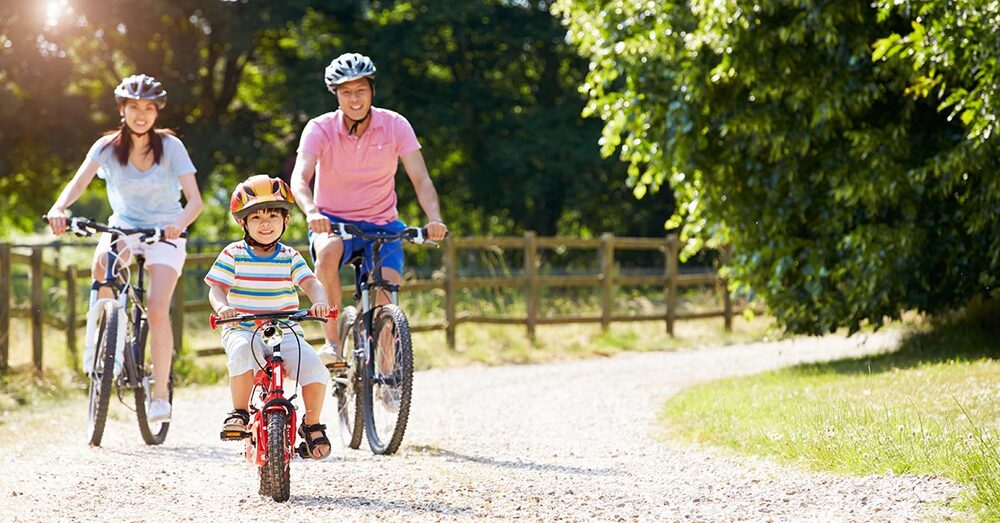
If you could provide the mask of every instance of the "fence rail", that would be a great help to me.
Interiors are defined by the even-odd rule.
[[[583,323],[599,323],[606,330],[611,322],[662,321],[668,334],[673,335],[676,321],[717,317],[724,317],[725,329],[731,329],[734,310],[725,282],[714,270],[682,275],[678,270],[680,244],[675,234],[660,238],[616,237],[607,233],[598,238],[538,237],[530,230],[521,237],[495,237],[448,238],[443,242],[442,279],[410,281],[404,285],[402,292],[444,291],[444,319],[411,325],[413,332],[445,330],[448,348],[455,349],[457,327],[464,323],[525,325],[527,337],[534,341],[537,325]],[[31,322],[32,366],[37,373],[42,372],[44,326],[65,331],[67,348],[72,359],[78,362],[78,330],[85,327],[85,315],[78,310],[80,272],[89,276],[89,268],[72,266],[61,268],[56,264],[43,262],[44,251],[79,244],[53,244],[24,246],[0,243],[0,375],[9,369],[11,318],[28,318]],[[523,249],[523,267],[520,275],[496,277],[459,277],[457,250],[500,249]],[[489,288],[519,288],[525,292],[525,316],[491,316],[456,310],[459,290]],[[555,287],[595,287],[599,289],[600,313],[595,315],[576,314],[551,317],[541,315],[540,289]],[[600,273],[580,275],[557,275],[541,274],[539,249],[597,249],[600,262]],[[612,300],[616,286],[662,286],[665,305],[665,312],[627,315],[615,313]],[[623,275],[616,272],[616,253],[620,250],[650,250],[663,252],[664,268],[663,274],[641,275]],[[678,311],[678,288],[697,285],[713,285],[722,297],[722,310],[682,313]],[[207,300],[184,300],[184,278],[180,278],[176,289],[171,314],[176,350],[183,340],[184,314],[212,310]],[[12,268],[16,265],[27,265],[30,281],[29,306],[13,305]],[[45,298],[42,280],[47,277],[56,280],[58,285],[64,287],[67,299],[64,313],[55,313]],[[216,255],[192,253],[187,256],[186,269],[206,267],[215,261]],[[195,348],[198,356],[222,353],[218,347]],[[344,296],[353,294],[353,284],[344,287]],[[189,250],[197,243],[189,242]]]

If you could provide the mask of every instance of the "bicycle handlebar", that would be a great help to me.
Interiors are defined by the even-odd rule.
[[[118,236],[140,235],[140,240],[148,244],[152,244],[158,242],[163,242],[172,245],[169,240],[163,238],[163,228],[133,228],[115,227],[89,219],[80,217],[73,217],[68,219],[68,229],[78,236],[91,236],[98,232],[103,232]],[[187,232],[183,231],[180,236],[182,238],[187,238]],[[48,216],[41,217],[45,223],[49,223]]]
[[[213,314],[209,318],[210,327],[214,330],[221,324],[242,322],[247,321],[284,319],[297,322],[306,321],[321,321],[325,323],[330,319],[336,319],[338,316],[338,308],[332,308],[326,317],[311,316],[308,309],[303,309],[290,311],[250,314],[241,314],[231,318],[223,319]]]
[[[427,238],[427,227],[418,228],[414,227],[409,227],[395,234],[387,233],[367,233],[354,224],[331,222],[331,234],[338,236],[345,240],[350,239],[356,236],[368,241],[373,241],[390,242],[400,240],[405,240],[416,244],[431,243],[436,245],[435,242]]]

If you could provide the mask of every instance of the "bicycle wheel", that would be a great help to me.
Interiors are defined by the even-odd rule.
[[[379,309],[374,320],[371,356],[364,374],[364,393],[365,427],[370,448],[376,454],[392,454],[398,449],[404,434],[408,418],[412,390],[413,362],[412,347],[407,319],[402,309],[395,305],[390,304]]]
[[[118,316],[119,312],[115,303],[109,301],[104,303],[97,325],[97,336],[95,344],[94,367],[88,371],[90,382],[89,387],[88,432],[89,444],[93,446],[100,446],[106,422],[111,394],[117,338]]]
[[[145,443],[149,445],[158,445],[164,442],[171,422],[149,422],[147,415],[155,382],[151,362],[147,361],[146,352],[146,346],[148,335],[148,323],[144,320],[140,320],[137,336],[133,325],[133,337],[126,345],[126,366],[133,370],[129,372],[134,375],[136,379],[133,383],[136,412],[140,433]],[[168,383],[168,401],[172,406],[173,387],[171,374]]]
[[[333,395],[337,401],[340,431],[341,437],[344,445],[352,449],[359,449],[364,430],[362,400],[357,379],[357,365],[354,354],[354,349],[360,345],[359,330],[360,326],[357,322],[357,309],[353,306],[348,306],[342,312],[339,320],[340,344],[341,355],[348,361],[349,366],[346,370],[340,369],[331,371],[331,376],[333,383]]]
[[[287,501],[290,496],[290,485],[289,464],[291,457],[290,449],[286,449],[289,443],[287,418],[285,412],[271,412],[267,418],[267,437],[266,460],[259,470],[260,474],[260,492],[264,495],[270,495],[275,501],[282,502]]]

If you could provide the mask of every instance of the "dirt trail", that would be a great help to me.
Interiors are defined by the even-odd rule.
[[[433,370],[416,374],[411,423],[399,455],[384,457],[337,448],[326,462],[293,461],[291,499],[282,505],[257,495],[257,472],[243,463],[239,445],[218,441],[218,427],[228,407],[228,390],[221,386],[184,389],[177,394],[174,423],[164,446],[148,447],[141,442],[133,415],[115,400],[102,448],[87,448],[83,436],[85,402],[72,402],[40,414],[18,414],[0,425],[3,472],[0,476],[0,521],[104,520],[109,521],[147,521],[164,515],[176,521],[225,521],[237,518],[257,521],[354,520],[478,520],[482,519],[712,521],[936,521],[951,514],[940,505],[957,492],[955,484],[934,478],[905,476],[853,478],[811,473],[761,460],[736,457],[660,438],[656,416],[665,398],[696,382],[798,363],[887,350],[897,341],[892,333],[860,338],[831,337],[671,353],[633,353],[610,358],[527,366]],[[337,436],[331,401],[325,413],[332,438]]]

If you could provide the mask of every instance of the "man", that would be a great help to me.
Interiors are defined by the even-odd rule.
[[[419,202],[427,217],[427,229],[429,240],[442,240],[448,230],[441,217],[438,195],[431,180],[413,129],[403,115],[372,106],[376,68],[370,58],[356,53],[346,53],[333,60],[325,71],[325,83],[337,99],[340,109],[311,119],[303,130],[290,184],[296,201],[306,215],[310,230],[310,244],[317,275],[326,288],[330,305],[339,307],[341,300],[340,268],[354,251],[364,249],[363,239],[354,238],[346,242],[331,233],[331,221],[356,224],[367,232],[398,232],[406,227],[398,218],[394,178],[400,160],[413,185]],[[397,241],[384,246],[383,278],[399,285],[403,266],[402,245]],[[324,324],[326,343],[318,353],[327,365],[344,363],[337,344],[339,333],[335,321]],[[371,269],[370,252],[366,256],[365,267]],[[388,303],[388,296],[379,296],[379,303]]]

